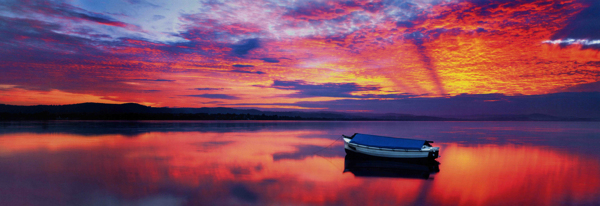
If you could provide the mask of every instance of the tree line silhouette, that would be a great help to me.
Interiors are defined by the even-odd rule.
[[[346,119],[332,118],[321,118],[293,116],[267,115],[263,114],[259,115],[226,113],[225,114],[219,113],[215,114],[203,113],[64,113],[58,114],[45,111],[44,112],[32,113],[0,113],[0,120],[344,120]]]

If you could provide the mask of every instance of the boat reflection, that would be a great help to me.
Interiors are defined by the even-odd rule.
[[[440,172],[439,166],[440,164],[437,160],[405,159],[399,159],[375,157],[352,153],[348,153],[345,157],[344,168],[344,173],[349,172],[353,174],[357,177],[376,177],[399,178],[428,179],[432,178],[431,175]]]

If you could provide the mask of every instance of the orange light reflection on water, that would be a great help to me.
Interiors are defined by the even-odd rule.
[[[73,184],[77,181],[86,181],[99,189],[126,199],[132,199],[156,196],[166,191],[183,197],[186,204],[208,203],[221,205],[253,203],[264,205],[328,205],[332,204],[351,205],[398,205],[432,203],[446,205],[535,204],[552,205],[597,201],[596,197],[600,188],[600,162],[596,159],[540,146],[492,145],[464,146],[457,144],[441,144],[440,171],[429,180],[394,178],[360,178],[348,173],[342,173],[344,166],[343,152],[338,155],[322,155],[317,149],[331,145],[332,139],[316,137],[325,135],[312,131],[220,132],[151,132],[128,138],[120,135],[82,136],[67,134],[37,134],[33,133],[0,135],[0,166],[16,178],[7,193],[23,194],[27,191],[18,185],[28,178],[58,179],[61,184]],[[35,198],[52,197],[63,203],[61,198],[68,198],[68,194],[60,194],[50,185],[47,189],[39,188]],[[340,140],[331,146],[338,149],[343,146]],[[24,167],[21,161],[37,162]],[[274,158],[279,154],[290,154],[285,158]],[[239,196],[240,191],[247,196]],[[25,198],[17,201],[29,201]]]
[[[566,199],[576,202],[592,200],[600,188],[600,183],[599,179],[600,169],[598,160],[574,155],[562,152],[554,151],[549,148],[526,146],[507,145],[501,146],[485,145],[474,147],[461,147],[454,144],[444,146],[441,171],[436,177],[435,185],[433,190],[439,202],[466,205],[485,205],[501,203],[506,204],[523,204],[527,205],[536,204],[548,205],[557,204],[567,204]]]

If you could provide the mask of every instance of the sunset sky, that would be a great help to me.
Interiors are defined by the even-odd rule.
[[[590,0],[420,0],[377,1],[200,0],[188,1],[130,0],[80,1],[75,0],[0,0],[0,103],[17,105],[68,104],[87,102],[118,103],[132,102],[155,107],[224,107],[314,111],[319,110],[357,112],[394,112],[422,114],[449,113],[462,105],[463,109],[484,105],[480,113],[523,113],[534,112],[563,115],[589,113],[600,101],[600,1]]]

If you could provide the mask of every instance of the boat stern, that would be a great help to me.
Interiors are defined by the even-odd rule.
[[[434,159],[438,158],[439,156],[439,152],[440,148],[438,147],[432,147],[432,151],[430,151],[428,157]]]
[[[425,144],[421,150],[421,151],[428,152],[428,158],[435,159],[439,157],[439,152],[440,148],[438,147],[431,147],[426,145]]]

